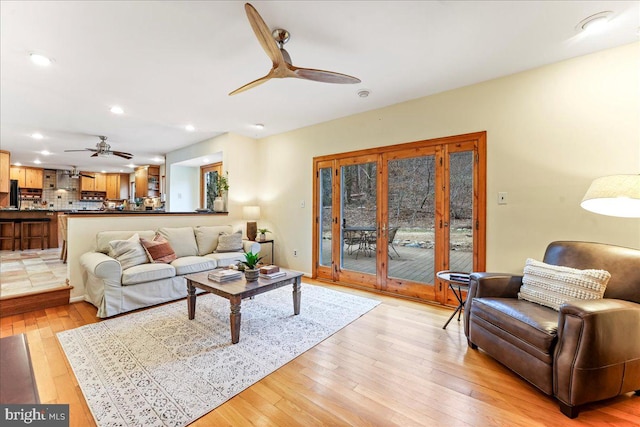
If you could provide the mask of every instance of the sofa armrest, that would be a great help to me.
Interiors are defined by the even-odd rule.
[[[113,258],[105,254],[98,252],[90,252],[83,254],[80,258],[80,263],[88,273],[96,277],[105,281],[106,283],[119,286],[122,273],[122,270],[120,262]]]
[[[257,242],[248,240],[243,240],[243,246],[244,252],[246,252],[259,253],[261,249],[261,245]]]
[[[598,300],[589,300],[574,302],[561,306],[559,315],[558,334],[558,343],[555,350],[553,367],[554,393],[559,400],[568,406],[576,406],[584,403],[613,397],[623,393],[640,389],[640,311],[640,304],[623,300],[606,298]]]
[[[516,298],[519,290],[522,284],[522,276],[516,276],[506,273],[473,272],[470,276],[469,288],[464,309],[464,330],[468,339],[469,334],[469,317],[473,298],[480,297],[491,297]]]

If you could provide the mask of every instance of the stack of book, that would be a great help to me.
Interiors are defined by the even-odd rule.
[[[224,282],[229,281],[236,280],[242,277],[242,273],[240,271],[229,269],[220,269],[212,271],[208,274],[208,278],[217,282]]]
[[[286,272],[282,271],[280,271],[279,267],[274,265],[267,265],[269,266],[264,266],[260,268],[260,277],[269,280],[278,278],[286,276]]]
[[[461,273],[450,273],[449,276],[450,280],[453,281],[468,284],[470,280],[469,274]]]

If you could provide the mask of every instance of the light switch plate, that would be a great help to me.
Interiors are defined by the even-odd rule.
[[[498,204],[501,205],[506,205],[507,203],[507,192],[499,192],[498,195]]]

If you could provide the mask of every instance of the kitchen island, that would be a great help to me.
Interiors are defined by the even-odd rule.
[[[0,218],[2,226],[0,230],[0,234],[3,238],[1,241],[0,250],[12,250],[12,243],[10,238],[4,239],[11,236],[10,227],[11,222],[15,223],[14,229],[15,233],[14,237],[16,250],[20,250],[21,228],[21,222],[24,221],[46,219],[50,219],[49,226],[48,241],[47,248],[58,248],[58,211],[36,209],[32,210],[8,210],[0,210]],[[26,249],[39,248],[39,242],[35,240],[28,240]]]

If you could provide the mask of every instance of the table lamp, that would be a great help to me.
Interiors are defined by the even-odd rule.
[[[244,218],[248,220],[246,228],[247,238],[252,241],[255,241],[257,236],[257,224],[256,220],[260,217],[260,206],[243,206],[243,214]]]

